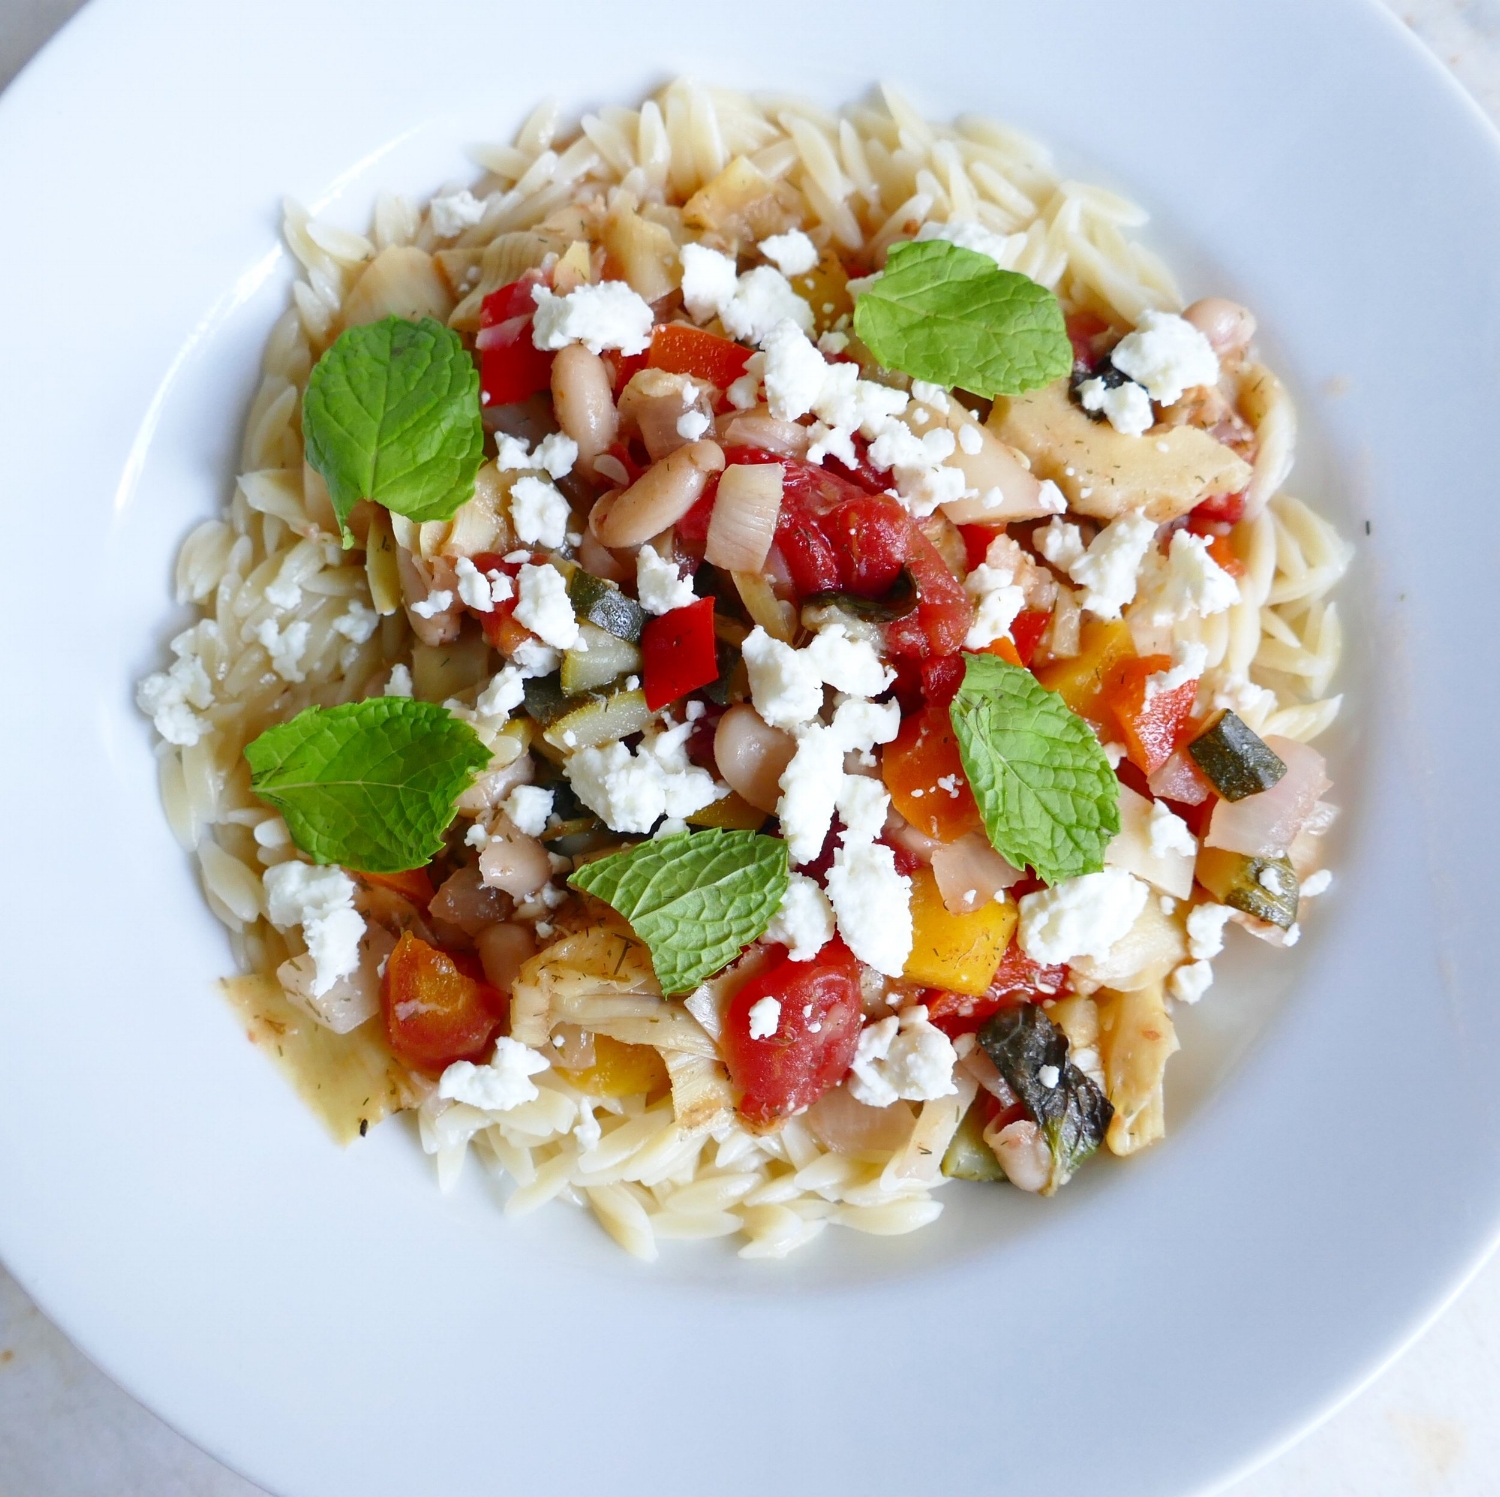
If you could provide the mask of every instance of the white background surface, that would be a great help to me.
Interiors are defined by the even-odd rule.
[[[1234,1497],[1494,1497],[1500,1482],[1500,1265],[1493,1262],[1443,1319],[1395,1368],[1300,1446],[1234,1489]],[[90,1366],[36,1311],[16,1285],[0,1269],[0,1497],[254,1497],[258,1491],[173,1434]],[[1393,6],[1453,69],[1493,118],[1500,119],[1500,0],[1418,0]],[[0,85],[76,7],[76,0],[0,0]],[[1193,1390],[1184,1388],[1183,1405],[1190,1410]]]

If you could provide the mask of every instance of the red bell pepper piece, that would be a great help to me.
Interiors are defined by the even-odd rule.
[[[1002,524],[993,525],[973,524],[958,527],[965,546],[967,567],[970,572],[984,562],[989,547],[995,539],[1006,533],[1006,526]]]
[[[705,381],[722,391],[743,375],[752,350],[734,342],[689,325],[676,323],[659,326],[655,331],[647,357],[647,366],[671,373],[686,375]]]
[[[690,692],[713,682],[718,676],[717,650],[714,623],[714,598],[704,598],[648,621],[643,632],[642,646],[644,691],[648,708],[655,711]]]
[[[1051,611],[1024,610],[1012,623],[1010,632],[1021,664],[1029,668],[1037,648],[1051,621]]]
[[[480,365],[482,406],[511,405],[550,388],[553,353],[536,349],[532,344],[533,287],[540,282],[536,275],[529,275],[490,294],[481,304],[481,328],[477,341]]]
[[[1148,776],[1168,760],[1175,749],[1185,742],[1198,684],[1195,679],[1169,691],[1160,691],[1147,698],[1147,679],[1154,674],[1172,669],[1170,656],[1155,655],[1122,662],[1105,687],[1104,700],[1119,726],[1129,760]]]

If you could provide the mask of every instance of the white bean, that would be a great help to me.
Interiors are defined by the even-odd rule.
[[[558,351],[552,366],[551,388],[556,418],[562,431],[576,442],[579,450],[578,465],[586,472],[591,471],[594,459],[606,451],[616,438],[620,421],[614,404],[611,375],[603,360],[580,344],[571,344]]]
[[[775,812],[780,793],[779,781],[796,750],[795,740],[788,734],[765,723],[753,707],[747,704],[739,704],[730,708],[720,720],[715,733],[714,756],[720,775],[750,806],[768,813]]]
[[[1221,359],[1243,353],[1253,338],[1257,325],[1254,315],[1245,307],[1222,297],[1207,297],[1194,303],[1183,312],[1184,319],[1200,330]]]
[[[619,494],[606,494],[596,503],[589,524],[599,542],[611,548],[640,546],[680,520],[700,497],[709,476],[722,470],[725,464],[723,450],[713,441],[697,441],[681,448],[650,467],[630,488]]]

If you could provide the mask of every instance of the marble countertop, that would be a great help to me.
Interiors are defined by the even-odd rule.
[[[1495,1258],[1419,1342],[1377,1380],[1304,1441],[1231,1489],[1236,1497],[1496,1497],[1500,1481],[1500,1261]],[[0,1268],[0,1497],[265,1497],[264,1493],[188,1443],[103,1376],[49,1324],[14,1281]],[[1491,116],[1500,122],[1500,0],[1383,0],[1431,47]],[[79,6],[81,0],[0,0],[0,88]]]

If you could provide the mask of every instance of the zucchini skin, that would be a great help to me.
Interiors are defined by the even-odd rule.
[[[578,618],[633,644],[639,644],[647,619],[646,613],[639,603],[625,595],[619,587],[578,567],[571,576],[568,587],[569,599]]]
[[[1215,848],[1202,848],[1197,861],[1195,876],[1221,903],[1284,929],[1290,929],[1296,920],[1299,906],[1299,882],[1291,861],[1285,857],[1257,857]]]
[[[1236,801],[1271,788],[1287,773],[1287,765],[1232,711],[1226,710],[1205,732],[1188,744],[1188,753],[1224,800]]]
[[[963,1118],[941,1161],[941,1172],[945,1177],[965,1180],[1009,1183],[994,1152],[983,1139],[982,1100],[977,1098]]]

